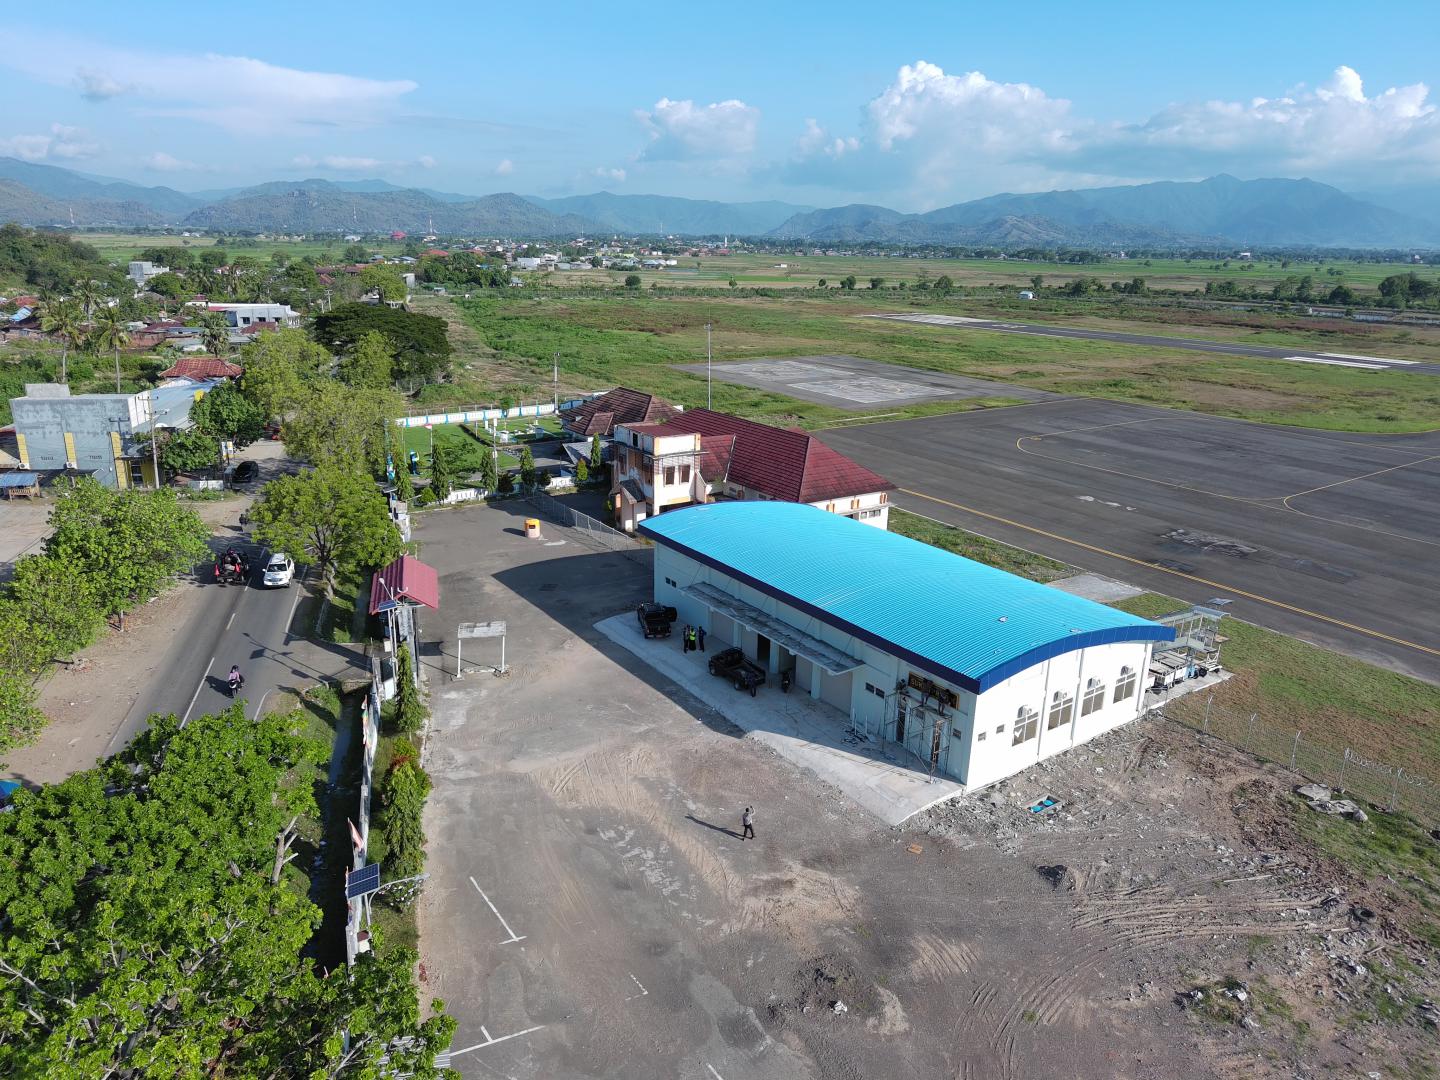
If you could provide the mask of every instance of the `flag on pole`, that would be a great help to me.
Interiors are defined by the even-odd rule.
[[[354,848],[357,852],[363,851],[365,846],[364,841],[361,836],[353,821],[347,819]]]

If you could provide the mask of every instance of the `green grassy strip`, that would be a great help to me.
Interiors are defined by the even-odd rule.
[[[978,535],[892,506],[889,519],[889,530],[984,564],[1042,583],[1046,583],[1074,574],[1076,569],[1055,560]]]

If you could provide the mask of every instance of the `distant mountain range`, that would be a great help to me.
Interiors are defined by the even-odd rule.
[[[1364,202],[1330,186],[1308,180],[1270,179],[1244,181],[1222,174],[1201,182],[1160,182],[1140,185],[1028,194],[1002,194],[917,214],[900,214],[882,207],[854,205],[800,214],[770,232],[773,237],[832,244],[889,243],[1019,246],[1158,246],[1220,242],[1247,245],[1302,245],[1348,247],[1395,247],[1440,244],[1440,227],[1420,218]]]
[[[867,244],[1021,247],[1086,247],[1289,246],[1402,248],[1440,246],[1440,204],[1421,189],[1394,189],[1361,198],[1310,180],[1268,179],[1243,181],[1223,175],[1198,182],[1170,182],[1030,194],[1002,194],[913,215],[862,203],[823,210],[776,201],[732,203],[651,195],[594,194],[553,199],[505,193],[479,196],[399,186],[381,179],[346,181],[311,179],[187,193],[0,157],[0,219],[35,225],[179,226],[233,232],[434,232],[439,235],[541,237],[620,234],[761,236],[829,246]]]

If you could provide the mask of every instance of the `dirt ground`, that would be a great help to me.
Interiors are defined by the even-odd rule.
[[[10,752],[0,766],[0,775],[35,784],[54,783],[119,750],[115,737],[134,704],[157,677],[158,667],[205,602],[206,591],[184,577],[175,586],[127,615],[124,633],[112,628],[70,663],[56,665],[41,683],[38,704],[50,721],[34,744]],[[254,493],[228,493],[223,500],[194,502],[189,504],[220,538],[240,535],[239,516],[254,501]],[[23,515],[28,545],[24,555],[39,551],[52,501],[48,498],[12,507]],[[264,479],[286,466],[280,443],[259,443],[237,456],[260,461]],[[12,512],[11,506],[0,506],[0,515]]]
[[[426,757],[436,785],[426,812],[430,876],[420,905],[425,996],[439,995],[459,1022],[453,1066],[469,1077],[854,1078],[1408,1076],[1434,1042],[1418,1003],[1434,996],[1422,951],[1398,929],[1404,912],[1310,851],[1293,828],[1289,779],[1155,720],[1139,723],[975,798],[936,809],[894,831],[867,817],[840,792],[793,767],[593,631],[595,620],[623,609],[649,588],[649,567],[618,554],[593,551],[552,525],[541,542],[523,539],[521,506],[426,513],[417,528],[424,559],[441,570],[442,609],[424,632],[436,723]],[[466,678],[452,681],[456,621],[506,619],[511,675],[492,676],[494,642],[466,642]],[[739,840],[739,810],[755,805],[758,840]],[[1049,794],[1062,802],[1054,813],[1033,816],[1025,807]]]

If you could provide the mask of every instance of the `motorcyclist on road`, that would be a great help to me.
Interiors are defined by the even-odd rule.
[[[243,686],[244,680],[237,665],[232,665],[228,677],[228,685],[232,695]]]

